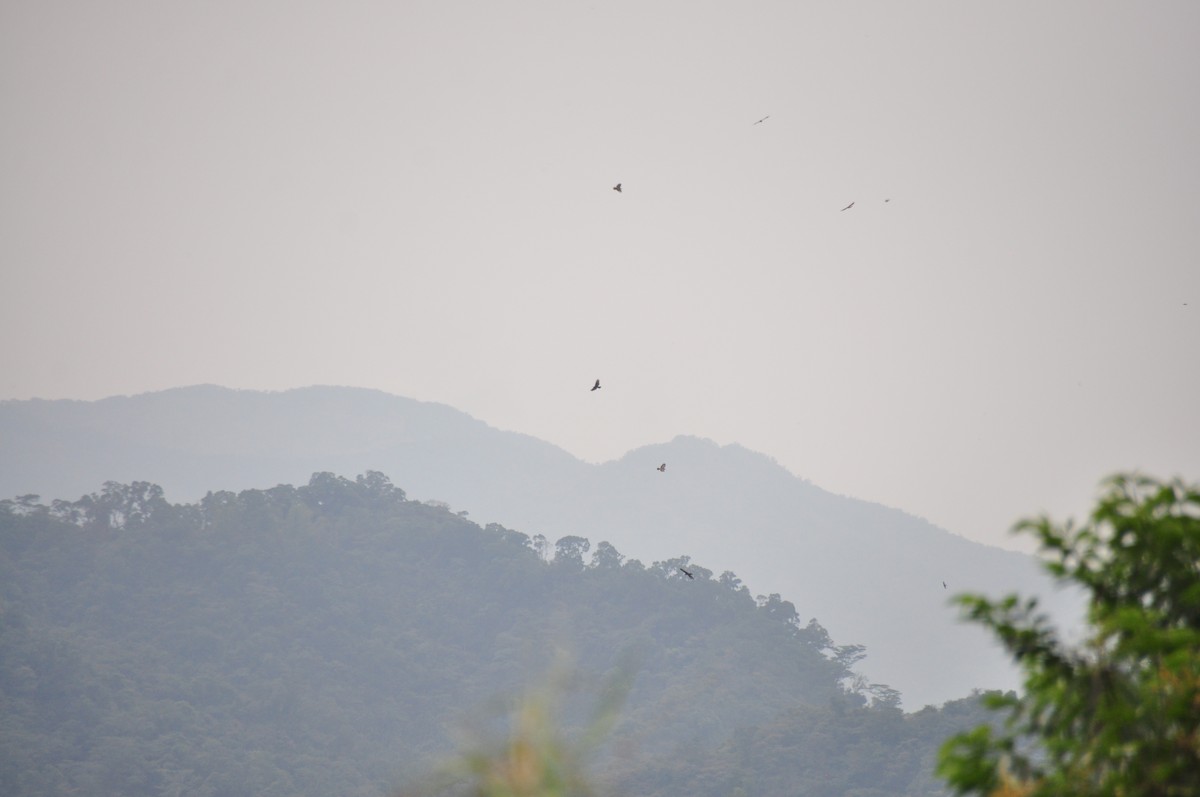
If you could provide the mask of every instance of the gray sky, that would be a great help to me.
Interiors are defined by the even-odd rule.
[[[1188,2],[653,2],[20,2],[0,1],[0,398],[97,398],[203,382],[263,390],[328,383],[370,387],[455,406],[497,427],[530,433],[595,462],[683,433],[748,445],[826,489],[899,507],[973,539],[1014,547],[1006,529],[1019,517],[1047,510],[1059,517],[1087,510],[1100,477],[1124,468],[1200,480],[1200,4]]]

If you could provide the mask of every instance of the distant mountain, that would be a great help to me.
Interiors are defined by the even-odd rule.
[[[319,470],[350,475],[379,470],[414,498],[442,500],[481,523],[493,522],[552,540],[569,534],[612,543],[626,555],[648,561],[685,555],[713,571],[733,570],[755,594],[780,593],[806,618],[816,618],[840,642],[865,644],[868,657],[858,666],[871,680],[898,688],[910,709],[963,696],[973,688],[1015,688],[1015,673],[981,631],[960,625],[947,599],[958,591],[1038,593],[1057,619],[1070,625],[1078,616],[1077,599],[1056,593],[1032,557],[975,543],[896,509],[832,494],[790,473],[762,453],[688,437],[638,449],[615,461],[593,466],[533,437],[495,429],[452,408],[361,389],[316,387],[269,393],[201,386],[95,401],[0,401],[0,497],[35,493],[47,498],[77,498],[108,481],[157,483],[173,501],[194,501],[213,489],[239,490],[302,482]]]

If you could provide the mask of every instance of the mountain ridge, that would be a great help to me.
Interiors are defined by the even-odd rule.
[[[412,497],[445,502],[481,523],[491,522],[552,540],[569,534],[611,543],[629,556],[651,562],[686,554],[700,566],[735,572],[756,594],[780,593],[843,640],[866,645],[868,657],[861,667],[875,680],[902,690],[908,707],[960,697],[974,688],[1014,688],[1016,674],[978,630],[961,626],[947,600],[953,591],[1038,594],[1069,623],[1072,607],[1057,596],[1031,556],[976,543],[899,509],[829,492],[792,473],[764,453],[687,435],[634,449],[607,463],[587,463],[550,443],[519,433],[500,430],[453,408],[367,389],[321,386],[274,392],[242,391],[208,385],[89,402],[35,400],[0,402],[0,495],[36,494],[73,499],[107,482],[151,481],[172,500],[195,500],[208,490],[261,488],[305,482],[313,472],[384,473]]]

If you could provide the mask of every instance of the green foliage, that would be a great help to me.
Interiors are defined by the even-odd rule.
[[[1089,636],[1077,647],[1065,645],[1037,610],[1036,601],[1010,596],[995,603],[977,595],[958,598],[966,616],[992,630],[1025,671],[1024,695],[993,696],[991,706],[1008,714],[1003,733],[984,727],[948,739],[941,753],[939,773],[958,793],[1073,796],[1176,797],[1200,794],[1200,490],[1177,481],[1165,483],[1146,478],[1114,476],[1085,527],[1057,526],[1045,518],[1021,522],[1017,529],[1036,534],[1050,571],[1063,582],[1083,587],[1089,598]]]

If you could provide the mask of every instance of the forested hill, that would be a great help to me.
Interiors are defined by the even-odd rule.
[[[824,625],[870,648],[865,672],[902,690],[908,709],[946,701],[978,688],[1016,688],[1017,678],[1007,660],[979,629],[961,624],[947,599],[956,592],[1034,594],[1061,625],[1077,624],[1082,616],[1079,601],[1064,601],[1032,557],[975,543],[896,509],[830,493],[794,475],[762,453],[687,436],[638,449],[615,461],[592,465],[536,438],[496,429],[450,407],[362,389],[314,386],[274,393],[197,386],[97,401],[0,401],[0,496],[27,494],[74,498],[107,481],[154,481],[172,501],[198,501],[208,490],[258,488],[306,481],[313,472],[384,472],[416,498],[444,500],[481,523],[493,522],[556,539],[568,533],[611,542],[628,555],[652,562],[683,552],[738,573],[755,594],[783,593]]]
[[[597,778],[641,795],[673,794],[684,762],[721,762],[721,779],[695,782],[692,794],[724,794],[757,778],[755,794],[824,793],[838,785],[877,795],[927,794],[933,750],[948,731],[977,719],[973,701],[943,712],[902,715],[893,690],[854,679],[851,669],[862,649],[831,636],[778,595],[755,599],[731,572],[716,573],[685,556],[647,564],[624,558],[613,546],[566,535],[553,543],[495,525],[482,528],[444,507],[413,501],[378,472],[351,480],[320,472],[306,486],[210,493],[194,504],[171,504],[152,483],[115,484],[76,501],[21,498],[0,503],[0,792],[6,795],[381,795],[420,774],[454,747],[456,729],[480,716],[489,702],[538,683],[561,650],[569,655],[580,683],[597,683],[630,669],[634,676],[611,741]],[[768,786],[791,781],[789,758],[762,759],[799,738],[824,739],[838,753],[805,763],[804,782],[824,785],[799,793]],[[756,748],[754,757],[736,753],[746,743]]]

